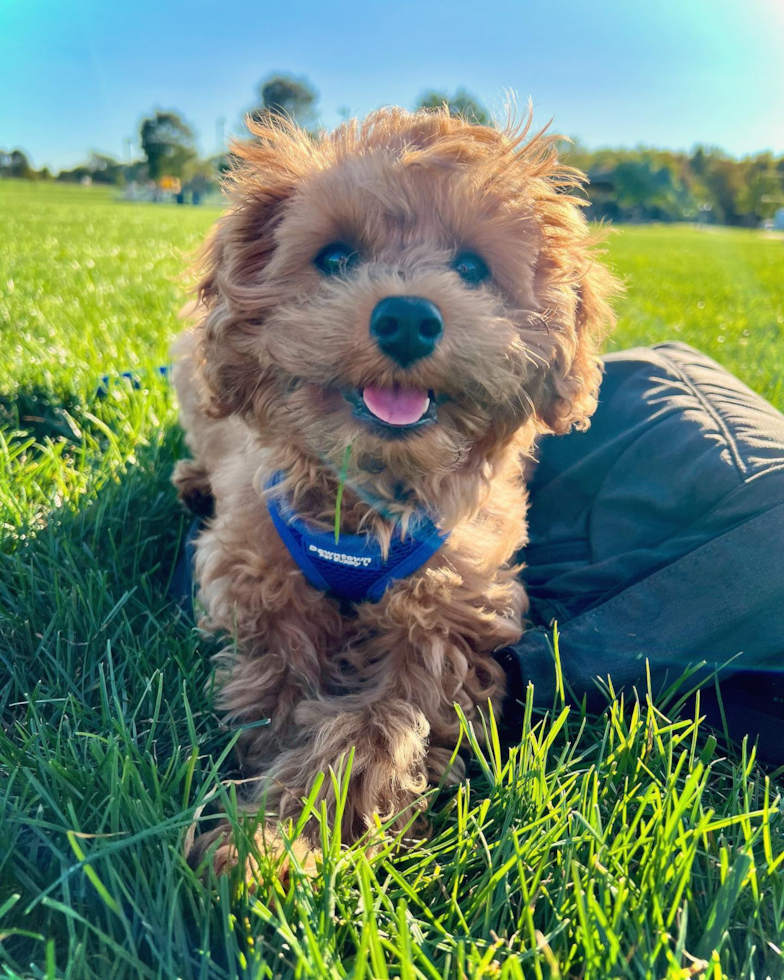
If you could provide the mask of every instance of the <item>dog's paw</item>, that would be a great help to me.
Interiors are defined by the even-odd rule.
[[[184,459],[177,463],[172,480],[177,490],[179,499],[187,509],[196,516],[205,517],[212,517],[214,509],[214,501],[209,477],[205,468],[195,461],[190,459]]]
[[[265,884],[269,885],[274,876],[284,887],[288,886],[293,863],[306,877],[315,877],[318,872],[321,856],[318,849],[311,847],[302,837],[286,842],[275,829],[269,826],[261,826],[255,831],[253,843],[249,843],[244,861],[240,855],[240,850],[234,840],[231,827],[228,823],[221,823],[214,829],[198,837],[186,856],[191,867],[204,873],[206,869],[206,860],[211,854],[212,866],[216,875],[240,875],[250,890],[254,890]]]

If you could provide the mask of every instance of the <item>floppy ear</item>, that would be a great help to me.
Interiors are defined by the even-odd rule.
[[[596,247],[604,235],[591,229],[582,212],[588,199],[576,195],[588,180],[585,174],[559,160],[559,143],[565,138],[542,130],[522,144],[531,122],[530,108],[523,127],[510,135],[514,156],[538,238],[533,288],[538,309],[523,340],[539,366],[537,389],[534,396],[535,420],[541,429],[562,435],[575,426],[586,429],[596,405],[602,370],[598,356],[599,346],[616,321],[609,300],[622,289],[621,284],[599,260]]]
[[[269,309],[277,303],[274,291],[265,280],[265,270],[275,249],[275,232],[283,214],[284,206],[312,165],[314,146],[309,136],[287,120],[248,121],[254,139],[232,143],[233,165],[224,187],[232,203],[228,211],[219,219],[204,246],[197,263],[201,276],[197,291],[201,311],[199,359],[208,415],[218,418],[249,412],[254,392],[258,389],[264,366],[259,361],[259,335]]]
[[[615,316],[609,301],[621,289],[620,284],[604,265],[582,247],[577,246],[578,269],[568,275],[576,280],[567,288],[572,294],[561,307],[562,323],[553,324],[550,339],[552,344],[549,368],[544,378],[543,394],[537,415],[546,429],[557,434],[566,434],[573,426],[585,430],[596,407],[601,377],[601,363],[598,356],[599,345],[615,324]]]

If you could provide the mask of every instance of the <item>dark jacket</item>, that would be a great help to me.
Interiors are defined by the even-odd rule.
[[[529,545],[523,553],[533,626],[514,649],[500,655],[518,694],[532,681],[539,705],[551,705],[555,684],[550,625],[557,620],[563,676],[576,696],[601,701],[594,678],[611,676],[616,690],[633,684],[645,689],[646,659],[650,665],[655,691],[673,681],[687,665],[706,660],[710,668],[733,661],[720,675],[733,681],[721,685],[734,734],[762,734],[762,752],[784,761],[784,706],[781,673],[784,669],[784,416],[709,358],[683,344],[669,343],[608,355],[598,409],[587,432],[543,439],[531,489]]]

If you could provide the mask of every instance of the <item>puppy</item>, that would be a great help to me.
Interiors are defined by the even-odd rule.
[[[276,822],[297,817],[317,774],[340,767],[353,748],[351,780],[342,814],[343,841],[357,840],[378,818],[400,831],[423,809],[427,783],[462,778],[460,759],[449,768],[459,731],[456,702],[470,719],[504,701],[504,675],[492,654],[520,638],[527,601],[512,560],[526,539],[524,468],[538,432],[561,433],[588,423],[601,379],[596,347],[614,319],[608,301],[616,282],[596,258],[575,191],[583,175],[558,162],[555,136],[497,129],[469,124],[442,111],[408,112],[390,107],[315,138],[289,123],[271,119],[251,125],[253,138],[234,147],[237,164],[227,183],[232,206],[217,223],[204,249],[196,324],[175,344],[175,380],[191,459],[179,463],[173,479],[185,504],[213,501],[214,514],[197,542],[196,572],[204,627],[230,638],[219,659],[220,705],[231,723],[243,727],[241,754],[247,774],[258,777],[249,807],[266,806],[268,824],[258,834],[274,850]],[[235,852],[226,826],[197,841],[197,860],[212,843],[216,869],[231,865]],[[318,792],[332,814],[336,807],[329,777]],[[306,824],[302,846],[316,848],[318,827]]]

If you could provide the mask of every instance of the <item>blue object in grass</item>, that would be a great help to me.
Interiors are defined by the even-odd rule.
[[[412,517],[405,538],[398,527],[393,533],[387,557],[383,557],[379,543],[369,534],[341,534],[336,545],[333,531],[319,530],[294,515],[285,500],[273,494],[267,498],[268,510],[281,539],[310,584],[317,589],[349,602],[378,601],[391,583],[411,575],[439,550],[447,538],[424,512],[420,511]],[[284,475],[279,471],[268,481],[267,488],[272,489],[280,483]]]
[[[126,371],[116,375],[103,375],[100,383],[96,390],[96,396],[100,398],[104,398],[108,395],[110,387],[123,381],[129,382],[133,390],[139,390],[142,386],[142,381],[140,377],[137,373],[130,371]],[[155,374],[160,377],[167,379],[171,370],[170,365],[165,365],[155,368]]]

